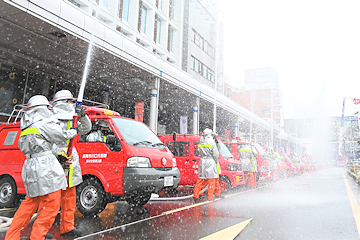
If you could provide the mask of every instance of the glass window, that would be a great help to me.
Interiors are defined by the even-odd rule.
[[[265,151],[258,143],[254,143],[254,145],[259,152],[262,156],[266,156],[267,155]]]
[[[193,56],[191,56],[190,59],[190,69],[194,70],[194,64],[195,60]]]
[[[201,36],[200,38],[200,41],[199,46],[202,50],[204,45],[204,40]]]
[[[270,103],[271,101],[271,96],[267,95],[264,95],[260,97],[260,102],[263,103]]]
[[[158,0],[158,7],[157,5],[158,9],[162,10],[162,0]]]
[[[100,4],[106,7],[108,6],[108,0],[100,0]]]
[[[207,54],[208,48],[208,43],[205,39],[204,41],[204,50]]]
[[[78,7],[82,6],[81,5],[75,1],[74,0],[70,0],[68,1]]]
[[[208,69],[204,64],[202,73],[203,77],[207,78],[208,70]]]
[[[123,20],[128,21],[129,14],[129,10],[130,0],[121,0],[123,1],[122,4],[123,2],[122,11],[122,19],[125,19]]]
[[[141,20],[141,32],[145,33],[146,31],[146,20],[147,10],[143,5],[142,9]]]
[[[215,50],[210,44],[208,47],[208,53],[210,57],[214,58],[215,56]]]
[[[200,35],[196,32],[194,30],[194,43],[199,46],[200,44]]]
[[[254,157],[256,158],[258,154],[258,152],[257,152],[255,147],[253,146],[251,146],[251,150]]]
[[[194,144],[194,156],[196,157],[200,157],[200,154],[198,150],[199,141],[195,141]]]
[[[169,0],[169,17],[170,19],[174,19],[174,15],[175,3],[174,5],[175,1],[176,0]]]
[[[184,157],[188,157],[189,155],[189,142],[173,142],[169,141],[167,144],[167,146],[169,149],[174,155],[175,156]]]
[[[7,134],[4,142],[3,145],[12,145],[16,142],[15,141],[18,131],[9,131]]]
[[[194,61],[195,63],[195,67],[194,69],[197,73],[199,70],[199,61],[197,59],[193,59],[196,61]]]
[[[261,112],[262,116],[269,116],[271,113],[271,108],[267,107],[263,107],[262,109],[261,107]]]
[[[169,39],[170,43],[170,52],[173,52],[173,43],[174,33],[174,29],[172,29],[169,25],[170,31],[170,41]]]
[[[108,122],[104,120],[99,120],[101,121],[92,121],[92,128],[90,132],[86,135],[81,135],[79,141],[82,142],[106,142],[106,136],[108,135],[112,135],[114,134]],[[104,124],[108,126],[109,127],[102,127],[102,124]]]
[[[159,18],[157,19],[157,23],[156,38],[156,42],[160,43],[161,35],[161,19]]]
[[[223,144],[229,149],[230,153],[232,149],[232,144]]]

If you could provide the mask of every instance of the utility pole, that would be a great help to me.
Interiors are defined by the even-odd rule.
[[[342,112],[341,121],[340,129],[339,134],[339,144],[338,155],[342,156],[342,152],[340,151],[342,150],[343,136],[342,138],[344,123],[344,117],[345,103],[346,97],[344,97],[343,100]]]

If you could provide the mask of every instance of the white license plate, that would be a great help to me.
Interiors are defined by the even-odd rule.
[[[164,178],[164,185],[165,187],[169,186],[173,186],[173,176],[167,176],[165,177]]]

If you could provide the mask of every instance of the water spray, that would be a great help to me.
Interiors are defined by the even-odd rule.
[[[87,75],[88,77],[89,68],[91,60],[92,51],[94,39],[94,35],[92,31],[91,35],[86,58],[84,70],[78,95],[76,102],[76,107],[82,106],[83,97],[86,83]],[[69,141],[67,155],[70,156],[72,155],[72,151],[74,143],[74,138]],[[76,114],[73,118],[72,127],[77,127],[78,118],[79,118]],[[94,28],[95,30],[96,22],[96,15],[95,18]]]

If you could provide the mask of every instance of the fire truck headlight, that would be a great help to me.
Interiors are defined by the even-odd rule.
[[[177,167],[176,158],[174,158],[172,159],[173,165],[173,167]]]
[[[241,171],[242,169],[242,168],[241,164],[228,164],[227,166],[227,170],[230,171]]]
[[[151,167],[150,161],[149,158],[145,157],[132,157],[127,159],[127,167],[142,168],[147,168]]]

